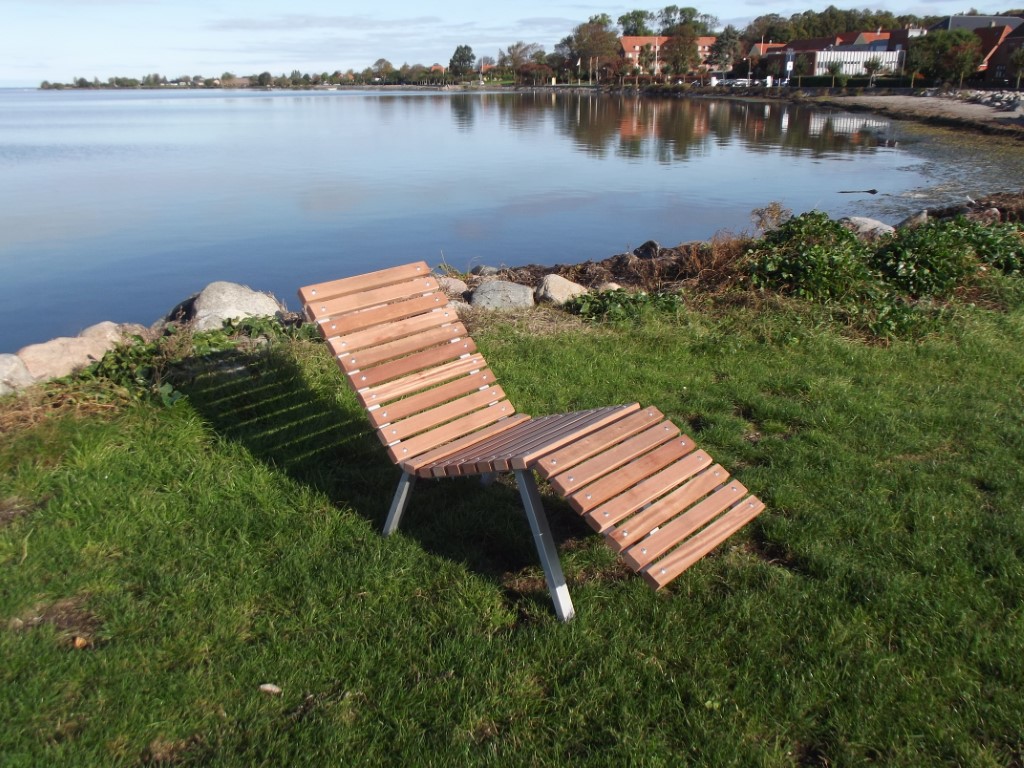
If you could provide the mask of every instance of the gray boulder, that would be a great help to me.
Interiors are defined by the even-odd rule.
[[[545,276],[535,291],[535,299],[537,303],[549,303],[560,307],[572,299],[589,292],[586,287],[555,274],[550,274]]]
[[[857,216],[841,218],[838,223],[854,233],[859,239],[870,241],[876,240],[883,236],[891,234],[895,232],[895,228],[878,220],[872,218]]]
[[[21,358],[13,354],[0,354],[0,396],[8,395],[24,389],[34,383],[34,379],[28,370]]]
[[[491,277],[499,274],[500,270],[492,266],[482,265],[476,265],[471,270],[471,274],[482,277]]]
[[[30,345],[19,350],[18,354],[31,376],[38,381],[64,377],[99,360],[119,343],[120,338],[113,339],[98,333],[92,336],[60,337],[43,343]]]
[[[96,324],[85,329],[79,334],[79,338],[83,338],[108,343],[112,346],[121,342],[124,337],[124,327],[116,323],[109,321],[106,321]]]
[[[483,283],[474,290],[471,299],[471,305],[475,308],[494,310],[503,310],[529,308],[535,306],[534,291],[529,287],[506,281],[498,280],[491,280]]]
[[[985,225],[990,226],[1001,223],[1001,215],[998,208],[980,208],[978,209],[970,210],[965,213],[965,218],[969,221],[973,221]]]
[[[633,254],[641,259],[653,259],[658,257],[661,251],[661,247],[659,243],[653,240],[649,240],[634,250]]]
[[[196,331],[215,330],[221,328],[225,320],[236,320],[251,317],[275,316],[285,310],[282,304],[269,294],[259,292],[242,285],[229,282],[219,281],[210,284],[199,293],[183,302],[173,309],[166,319],[172,321],[181,321],[191,324]]]
[[[909,216],[896,225],[896,229],[913,228],[928,223],[929,219],[929,214],[927,209],[923,209],[923,210],[915,214]]]
[[[446,295],[452,298],[461,298],[468,292],[469,288],[466,282],[460,279],[442,275],[436,278],[441,289]]]

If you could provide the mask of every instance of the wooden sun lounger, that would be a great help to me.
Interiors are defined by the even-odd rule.
[[[764,505],[656,409],[630,404],[536,418],[517,414],[424,261],[301,288],[299,294],[306,317],[318,326],[391,458],[403,472],[383,529],[386,536],[396,530],[416,479],[514,473],[558,617],[566,621],[575,614],[533,474],[539,475],[599,532],[624,561],[659,590],[761,512]]]

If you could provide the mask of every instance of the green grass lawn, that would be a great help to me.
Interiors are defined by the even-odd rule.
[[[556,621],[515,488],[504,482],[486,490],[470,480],[419,485],[400,535],[384,540],[378,533],[397,477],[322,346],[299,341],[218,356],[180,389],[188,396],[169,407],[141,402],[94,415],[58,415],[0,434],[0,759],[4,765],[487,765],[1018,766],[1024,764],[1024,368],[1024,311],[993,313],[969,308],[926,338],[880,346],[848,338],[799,310],[737,308],[714,315],[685,311],[677,318],[619,326],[556,326],[541,336],[513,323],[489,323],[476,337],[517,408],[532,415],[639,400],[663,410],[769,505],[763,515],[659,594],[629,572],[575,514],[555,498],[545,498],[578,616],[568,625]]]

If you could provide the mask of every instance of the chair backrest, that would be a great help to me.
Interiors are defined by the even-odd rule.
[[[369,416],[392,461],[399,464],[450,444],[455,450],[460,443],[485,435],[515,412],[425,261],[301,288],[299,294],[307,320],[316,322],[346,377]]]

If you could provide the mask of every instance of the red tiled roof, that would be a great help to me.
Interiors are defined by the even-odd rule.
[[[630,51],[641,50],[647,45],[660,49],[668,42],[670,38],[666,36],[624,36],[620,38],[620,43],[624,51]]]
[[[786,43],[755,43],[750,52],[750,56],[762,57],[772,51],[786,47]]]

